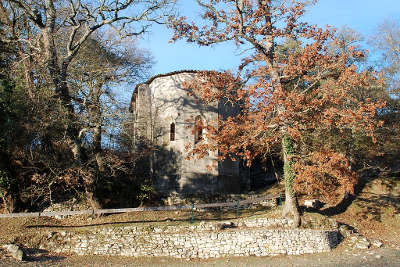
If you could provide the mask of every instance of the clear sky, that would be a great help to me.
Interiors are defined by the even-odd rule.
[[[196,69],[203,70],[214,69],[218,70],[233,69],[239,64],[240,60],[239,52],[233,44],[218,44],[212,47],[198,47],[197,45],[180,41],[173,43],[168,42],[171,37],[172,33],[163,26],[156,25],[150,34],[140,41],[140,47],[150,50],[156,62],[153,68],[153,74],[165,73],[177,70],[190,69]],[[330,25],[337,28],[347,25],[360,33],[367,38],[377,30],[377,26],[382,23],[385,19],[400,19],[400,0],[319,0],[319,2],[309,10],[304,19],[312,24],[316,24],[320,26]],[[191,19],[195,20],[199,12],[195,0],[178,0],[179,12]]]

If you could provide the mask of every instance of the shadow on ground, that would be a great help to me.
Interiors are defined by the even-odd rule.
[[[23,250],[26,256],[24,259],[25,261],[34,262],[46,262],[50,261],[55,262],[59,262],[66,259],[66,257],[62,256],[55,255],[51,255],[47,250],[32,248],[24,248]]]

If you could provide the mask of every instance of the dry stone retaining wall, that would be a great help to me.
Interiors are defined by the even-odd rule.
[[[206,258],[230,256],[265,256],[283,254],[291,254],[291,255],[323,252],[328,251],[338,243],[337,230],[284,229],[290,224],[287,220],[267,219],[258,219],[250,221],[234,223],[216,224],[203,223],[198,225],[184,226],[150,227],[136,226],[97,228],[85,233],[73,232],[48,232],[47,239],[42,242],[41,248],[60,253],[71,253],[81,255],[93,255],[138,256],[167,256],[181,258]],[[283,227],[278,229],[265,229],[276,226]],[[225,228],[220,225],[230,226]]]

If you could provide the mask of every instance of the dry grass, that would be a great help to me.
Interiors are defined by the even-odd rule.
[[[52,217],[0,219],[0,243],[12,242],[16,240],[20,241],[30,239],[34,236],[50,229],[57,230],[67,229],[71,231],[87,231],[96,227],[102,227],[147,226],[151,227],[158,226],[175,226],[196,224],[202,221],[215,222],[223,220],[231,220],[247,218],[258,216],[273,218],[280,216],[280,208],[260,208],[256,209],[239,209],[238,214],[235,208],[227,210],[199,211],[153,211],[137,212],[118,214],[113,214],[106,216],[94,217],[81,215],[60,219],[56,219]]]
[[[52,229],[57,230],[66,229],[76,231],[85,231],[97,227],[109,226],[118,227],[134,225],[145,226],[191,225],[192,220],[195,225],[201,221],[216,222],[222,220],[233,220],[237,218],[249,218],[256,216],[275,218],[280,217],[281,207],[276,208],[240,209],[237,215],[235,208],[229,210],[187,211],[151,211],[117,214],[92,218],[88,216],[75,216],[60,220],[48,217],[0,219],[0,243],[5,243],[17,240],[25,240],[30,239],[34,243],[34,236],[45,230]],[[400,179],[388,177],[370,180],[349,207],[343,212],[332,217],[339,222],[350,225],[368,238],[381,240],[388,244],[400,245],[398,238],[400,234]],[[306,227],[319,228],[325,228],[329,223],[326,217],[316,212],[305,212],[302,217]],[[265,194],[273,194],[282,189],[278,184],[269,190],[258,193]]]
[[[400,246],[400,179],[393,177],[379,177],[379,178],[369,180],[363,189],[358,195],[345,212],[334,216],[334,218],[338,221],[352,226],[368,238],[382,240],[385,244],[395,246]]]

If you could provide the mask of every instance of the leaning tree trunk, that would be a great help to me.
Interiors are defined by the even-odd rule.
[[[294,142],[292,138],[285,133],[282,140],[282,147],[284,163],[284,170],[285,192],[285,203],[283,209],[282,215],[284,218],[288,218],[290,214],[293,216],[293,227],[296,228],[300,225],[300,215],[299,213],[297,199],[295,195],[293,185],[294,187],[294,161],[293,157],[295,153],[294,150]]]

